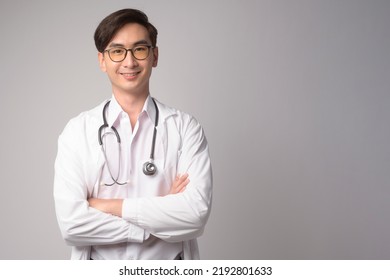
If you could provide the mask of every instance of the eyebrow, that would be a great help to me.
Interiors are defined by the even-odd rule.
[[[133,46],[142,45],[151,45],[148,41],[144,40],[139,40],[141,41],[138,41],[134,43],[133,42]],[[109,48],[116,47],[125,47],[125,45],[118,43],[113,42],[108,46]]]

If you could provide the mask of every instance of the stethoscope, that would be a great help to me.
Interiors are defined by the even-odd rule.
[[[113,186],[114,184],[121,185],[125,185],[129,182],[118,182],[120,172],[121,152],[121,139],[117,130],[114,126],[111,126],[111,129],[114,133],[116,137],[118,145],[119,152],[118,163],[118,172],[116,178],[112,175],[111,169],[108,162],[106,152],[103,146],[103,137],[109,133],[105,133],[102,135],[104,128],[108,128],[109,126],[106,119],[106,111],[110,103],[109,99],[104,106],[102,114],[103,116],[103,125],[101,125],[98,131],[98,138],[99,144],[102,150],[109,174],[113,182],[113,183],[109,184],[105,183],[102,185],[109,186]],[[159,117],[159,109],[153,97],[152,100],[155,106],[156,110],[155,123],[154,128],[152,145],[151,149],[150,158],[147,162],[144,163],[143,168],[143,173],[148,176],[152,176],[157,172],[157,168],[154,162],[154,153],[156,137],[158,121]]]

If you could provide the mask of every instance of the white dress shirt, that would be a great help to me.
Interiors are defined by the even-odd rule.
[[[83,113],[69,122],[60,136],[58,143],[58,152],[55,165],[54,195],[58,222],[65,241],[72,246],[72,259],[173,259],[181,252],[183,259],[199,259],[196,238],[202,234],[210,212],[212,191],[212,174],[207,142],[201,127],[195,119],[187,114],[166,106],[156,100],[159,110],[159,118],[154,155],[157,172],[154,176],[147,176],[142,172],[143,165],[150,157],[156,111],[150,95],[146,101],[133,130],[128,116],[113,97],[106,113],[108,125],[116,127],[121,139],[120,150],[115,135],[109,127],[103,130],[103,145],[108,160],[107,164],[98,141],[98,130],[103,123],[102,114],[104,102],[92,110]],[[88,206],[89,197],[106,198],[123,198],[122,218],[104,213]],[[183,194],[167,195],[175,177],[187,172],[191,180]],[[111,175],[119,182],[126,185],[105,186],[113,182]]]

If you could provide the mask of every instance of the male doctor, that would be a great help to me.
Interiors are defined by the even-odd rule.
[[[208,146],[202,127],[192,116],[175,109],[171,108],[152,98],[149,91],[149,80],[153,69],[158,63],[157,29],[148,21],[148,17],[140,10],[125,9],[113,13],[105,18],[96,29],[94,37],[101,70],[106,73],[112,85],[112,97],[93,109],[82,113],[68,122],[58,141],[58,152],[55,164],[54,197],[58,222],[64,239],[72,248],[72,259],[200,259],[196,240],[203,232],[210,213],[212,193],[212,174]]]

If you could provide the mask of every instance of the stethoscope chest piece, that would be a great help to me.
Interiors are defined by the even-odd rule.
[[[151,176],[155,174],[157,170],[157,169],[156,165],[152,162],[148,161],[150,162],[145,162],[143,166],[143,173],[146,175]]]

